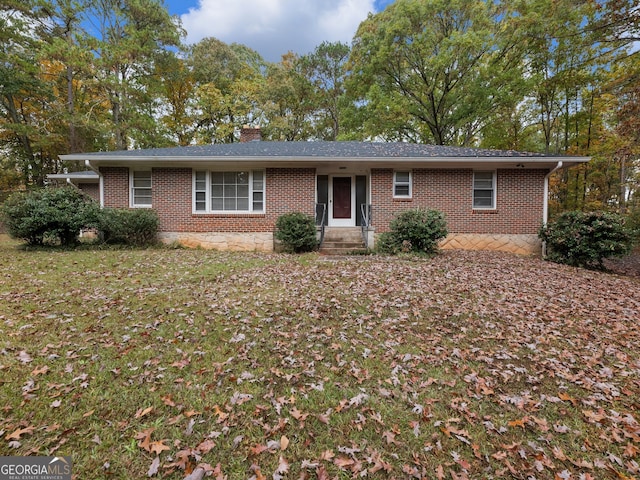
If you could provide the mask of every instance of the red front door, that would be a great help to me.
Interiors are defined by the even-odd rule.
[[[351,218],[352,212],[352,207],[351,203],[352,199],[351,183],[352,181],[351,177],[333,177],[333,219],[347,219]]]

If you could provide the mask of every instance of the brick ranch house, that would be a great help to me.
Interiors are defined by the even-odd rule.
[[[442,243],[442,248],[493,249],[526,254],[540,253],[537,230],[547,220],[549,175],[556,170],[588,161],[586,157],[553,157],[530,153],[399,143],[353,142],[259,142],[260,128],[243,128],[240,143],[63,155],[60,159],[86,162],[89,172],[50,176],[76,185],[98,199],[103,207],[134,208],[153,208],[159,215],[161,241],[224,250],[272,251],[274,247],[274,229],[277,218],[284,213],[298,211],[313,216],[324,232],[360,231],[367,247],[374,247],[376,234],[387,231],[393,216],[400,211],[417,207],[437,209],[445,213],[450,234]]]

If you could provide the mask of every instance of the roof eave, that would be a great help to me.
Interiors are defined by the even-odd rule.
[[[109,165],[145,164],[152,163],[161,166],[216,163],[221,166],[239,164],[261,164],[276,167],[298,167],[307,165],[311,166],[321,164],[339,164],[385,166],[429,166],[438,168],[485,165],[490,164],[498,166],[521,165],[525,167],[548,168],[556,165],[561,160],[566,167],[590,161],[590,157],[556,157],[534,156],[488,156],[450,157],[446,156],[432,157],[346,157],[324,156],[192,156],[171,157],[152,155],[93,155],[71,154],[59,156],[62,160],[79,161],[89,160],[94,166]]]

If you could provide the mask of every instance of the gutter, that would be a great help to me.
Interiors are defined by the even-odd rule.
[[[563,161],[558,161],[557,165],[552,169],[549,172],[544,179],[544,186],[543,209],[543,227],[548,223],[549,195],[549,180],[551,175],[563,167]],[[546,242],[542,242],[542,257],[546,259]]]
[[[84,159],[86,160],[84,162],[86,167],[97,174],[99,178],[99,189],[100,205],[102,209],[104,206],[104,187],[103,176],[100,174],[99,170],[94,167],[88,159]]]

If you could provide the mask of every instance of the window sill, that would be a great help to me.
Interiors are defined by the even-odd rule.
[[[412,202],[414,198],[410,197],[393,197],[392,201],[395,202]]]
[[[192,212],[192,216],[198,218],[256,218],[263,218],[267,215],[265,213],[245,212]]]
[[[474,214],[498,214],[498,210],[496,209],[473,209],[472,212]]]

